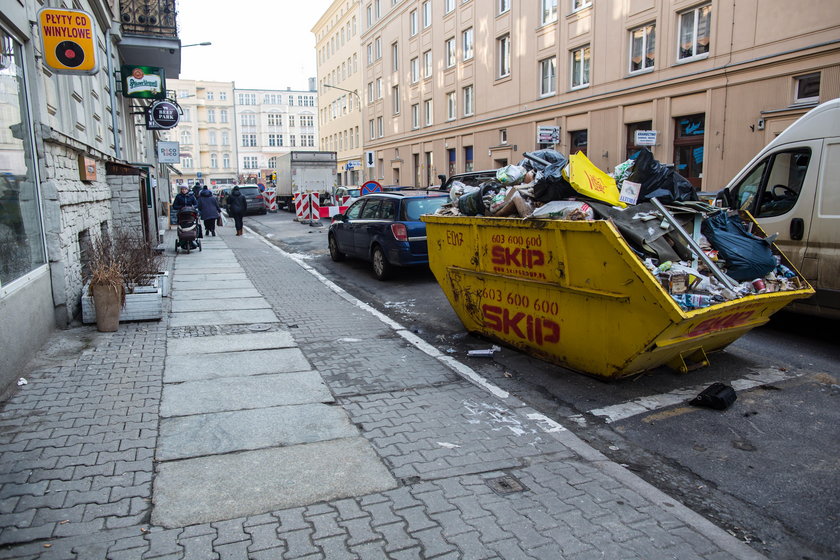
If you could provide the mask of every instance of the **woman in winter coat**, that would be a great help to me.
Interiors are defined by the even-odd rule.
[[[216,198],[206,185],[205,185],[198,195],[198,209],[204,223],[205,229],[208,235],[216,236],[215,229],[217,220],[220,216],[221,209]]]
[[[247,202],[243,194],[242,195],[238,186],[234,186],[230,194],[227,199],[227,205],[229,214],[234,218],[236,231],[236,235],[239,236],[243,235],[243,218],[247,211]]]

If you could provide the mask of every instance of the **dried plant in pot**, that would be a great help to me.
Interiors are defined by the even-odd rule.
[[[118,328],[121,311],[126,301],[126,294],[145,286],[152,284],[161,263],[161,258],[139,234],[125,229],[117,229],[113,233],[103,232],[100,236],[93,239],[87,250],[88,257],[86,278],[89,292],[93,299],[96,315],[97,329],[102,332],[114,332]]]

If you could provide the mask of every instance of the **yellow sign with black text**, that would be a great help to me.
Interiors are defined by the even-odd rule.
[[[98,70],[96,51],[96,37],[94,21],[90,14],[83,11],[46,8],[39,11],[39,21],[45,65],[58,73],[95,74]]]

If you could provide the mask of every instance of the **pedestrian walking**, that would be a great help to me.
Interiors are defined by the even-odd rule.
[[[179,194],[176,195],[173,202],[172,207],[176,212],[186,206],[197,207],[197,201],[193,193],[191,193],[186,185],[181,185]]]
[[[227,200],[228,210],[230,214],[234,219],[237,237],[243,235],[243,218],[247,210],[247,201],[240,191],[239,186],[234,186]]]
[[[209,235],[216,236],[215,230],[218,218],[221,216],[221,209],[216,198],[206,185],[200,191],[198,198],[198,209],[204,223],[205,229]]]

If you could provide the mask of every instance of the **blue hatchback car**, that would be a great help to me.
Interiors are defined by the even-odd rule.
[[[428,251],[426,237],[426,224],[419,220],[421,215],[432,214],[450,199],[444,195],[415,195],[399,193],[377,193],[363,196],[349,207],[345,213],[334,216],[328,232],[328,242],[331,259],[338,262],[349,256],[371,261],[375,278],[385,281],[392,273],[395,266],[428,265]]]

